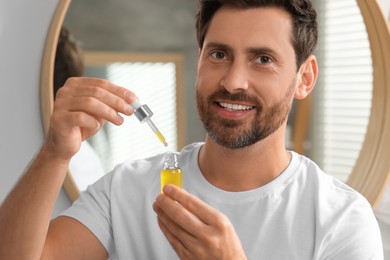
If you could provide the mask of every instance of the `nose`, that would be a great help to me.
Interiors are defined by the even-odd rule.
[[[233,61],[230,65],[228,71],[227,69],[226,75],[222,78],[221,82],[221,86],[231,93],[234,93],[244,91],[248,89],[249,87],[249,80],[248,76],[249,76],[246,66],[246,64],[238,61]]]

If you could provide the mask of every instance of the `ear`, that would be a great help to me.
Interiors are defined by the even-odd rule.
[[[304,63],[302,64],[298,73],[298,80],[299,84],[296,89],[294,97],[297,99],[302,99],[309,95],[313,89],[317,79],[318,73],[318,67],[316,58],[314,55],[310,55]]]

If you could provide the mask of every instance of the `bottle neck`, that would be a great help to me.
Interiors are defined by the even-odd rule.
[[[176,153],[168,152],[170,153],[166,153],[165,158],[164,165],[164,169],[177,169],[179,168],[177,159],[177,155]]]

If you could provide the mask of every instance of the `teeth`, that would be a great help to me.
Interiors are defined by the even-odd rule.
[[[219,103],[220,106],[225,108],[229,110],[235,111],[237,110],[244,111],[253,109],[254,107],[252,106],[238,105],[226,103]]]

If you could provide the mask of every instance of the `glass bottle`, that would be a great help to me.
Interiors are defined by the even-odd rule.
[[[182,186],[182,171],[178,165],[177,157],[177,153],[172,152],[168,152],[165,154],[164,161],[164,166],[162,170],[160,175],[161,179],[161,194],[163,191],[163,187],[167,184],[173,184],[181,188]]]

